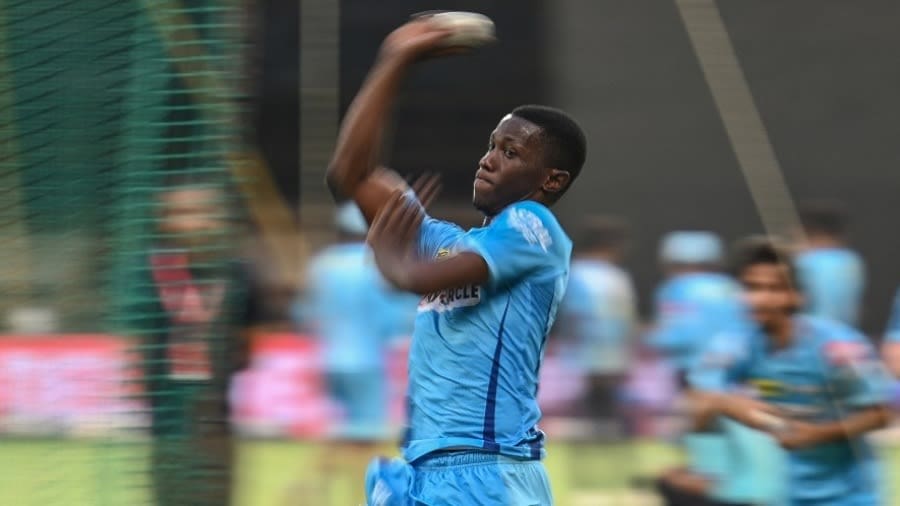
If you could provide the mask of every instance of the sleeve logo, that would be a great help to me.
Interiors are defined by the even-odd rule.
[[[546,252],[553,242],[551,237],[540,218],[530,211],[523,209],[518,209],[514,208],[510,212],[508,220],[511,227],[520,232],[525,239],[530,244],[537,244]]]

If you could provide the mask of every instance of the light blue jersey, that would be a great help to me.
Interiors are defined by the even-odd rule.
[[[551,212],[538,202],[524,201],[508,206],[488,226],[465,231],[453,224],[428,218],[422,223],[419,250],[422,257],[436,260],[464,251],[472,251],[483,257],[489,267],[490,279],[484,286],[467,286],[449,289],[422,297],[409,356],[408,431],[403,451],[405,459],[411,463],[436,450],[455,448],[473,448],[517,458],[538,459],[543,456],[543,433],[536,427],[541,414],[536,401],[540,364],[547,336],[567,283],[572,244]]]
[[[894,299],[888,324],[885,334],[885,339],[887,342],[900,343],[900,289],[898,289]]]
[[[389,339],[410,332],[416,302],[407,295],[394,292],[382,278],[365,243],[352,243],[329,247],[315,257],[308,269],[308,289],[306,305],[297,311],[298,317],[308,321],[312,329],[324,344],[324,366],[330,372],[350,372],[380,370],[384,369],[385,345]]]
[[[730,366],[726,374],[719,377],[718,385],[709,377],[694,380],[708,389],[726,389],[731,385],[745,385],[753,387],[761,399],[778,407],[791,419],[809,423],[832,422],[845,417],[856,409],[886,403],[888,379],[871,345],[866,338],[847,326],[833,321],[798,315],[795,319],[794,341],[787,349],[772,350],[769,338],[760,331],[752,335],[748,356]],[[873,450],[863,437],[832,442],[789,452],[789,494],[793,505],[877,505],[879,496],[876,459]]]
[[[629,365],[630,340],[636,324],[636,299],[632,283],[627,273],[617,266],[601,260],[580,259],[572,262],[572,268],[568,287],[560,309],[560,319],[567,322],[567,328],[571,332],[576,344],[574,351],[577,355],[574,360],[584,371],[607,374],[623,373]]]
[[[742,302],[740,286],[728,276],[715,273],[689,273],[675,276],[663,284],[657,291],[656,302],[658,319],[656,328],[648,337],[648,345],[659,352],[680,371],[687,372],[702,353],[704,346],[721,333],[732,332],[746,324],[746,312]]]
[[[843,248],[824,248],[810,250],[797,255],[795,262],[801,286],[805,296],[805,305],[804,312],[817,317],[833,319],[852,326],[857,326],[859,313],[865,282],[864,266],[862,260],[854,251]]]

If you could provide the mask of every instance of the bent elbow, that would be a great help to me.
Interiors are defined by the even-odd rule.
[[[327,168],[325,176],[325,185],[336,200],[342,200],[348,198],[353,192],[352,184],[347,175],[347,171],[343,168],[341,164],[332,162]]]

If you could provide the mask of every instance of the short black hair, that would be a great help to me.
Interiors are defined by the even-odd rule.
[[[569,172],[570,176],[569,185],[560,192],[560,196],[569,188],[580,173],[586,158],[586,138],[584,132],[575,120],[561,109],[539,105],[522,105],[512,110],[512,115],[530,122],[541,128],[544,142],[544,161],[548,166]]]
[[[791,288],[801,290],[796,269],[792,255],[788,249],[776,241],[766,236],[751,236],[737,242],[733,250],[730,268],[731,274],[739,280],[745,270],[753,266],[762,264],[766,265],[783,266],[787,271]]]
[[[802,205],[799,211],[801,223],[805,233],[809,235],[822,235],[837,238],[843,237],[845,231],[846,221],[846,212],[843,205],[835,201],[820,200],[808,202]]]
[[[582,219],[580,233],[575,245],[577,249],[584,251],[597,250],[620,250],[625,248],[628,240],[629,231],[627,223],[622,219],[612,216],[592,216]]]

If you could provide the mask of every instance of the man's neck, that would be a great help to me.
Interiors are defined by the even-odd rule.
[[[766,329],[771,341],[776,349],[783,349],[789,347],[793,340],[794,334],[794,329],[793,318],[789,315],[769,325]]]

